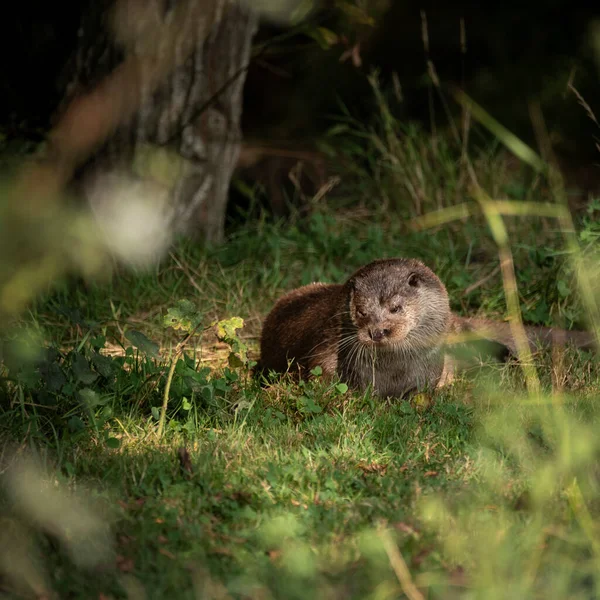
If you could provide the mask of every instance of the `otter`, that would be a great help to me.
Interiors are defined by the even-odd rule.
[[[351,387],[362,392],[370,386],[375,394],[384,397],[402,397],[408,394],[440,387],[451,381],[456,365],[448,346],[452,335],[469,333],[490,342],[503,360],[517,351],[508,324],[460,317],[452,313],[446,288],[434,272],[418,260],[410,258],[378,259],[359,269],[343,284],[314,283],[292,290],[279,299],[264,321],[257,371],[284,373],[291,369],[303,377],[310,377],[310,371],[319,365],[325,377],[337,376]],[[525,328],[530,345],[534,349],[553,340],[557,332],[549,328]],[[582,347],[591,347],[594,343],[593,336],[585,332],[566,332],[558,330],[562,337]]]

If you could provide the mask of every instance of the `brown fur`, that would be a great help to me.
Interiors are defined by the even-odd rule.
[[[399,258],[374,261],[358,270],[343,284],[314,283],[291,291],[279,299],[265,320],[261,340],[261,354],[259,370],[283,373],[289,369],[307,378],[311,369],[320,365],[325,377],[337,375],[355,389],[363,390],[370,386],[380,396],[400,397],[410,392],[428,389],[448,383],[452,379],[455,364],[446,346],[456,334],[473,333],[506,349],[507,353],[515,353],[516,347],[508,324],[478,319],[469,319],[456,316],[450,310],[446,288],[436,275],[419,260]],[[532,350],[551,341],[570,341],[581,347],[593,346],[591,334],[531,327],[526,329]]]

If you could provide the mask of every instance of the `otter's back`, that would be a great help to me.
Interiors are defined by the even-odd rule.
[[[260,368],[264,371],[285,372],[288,368],[288,361],[293,360],[292,370],[298,367],[310,369],[318,365],[322,367],[324,374],[334,374],[337,366],[337,351],[341,329],[341,316],[347,309],[347,296],[342,285],[314,283],[291,291],[279,299],[265,320],[261,337],[261,347]]]

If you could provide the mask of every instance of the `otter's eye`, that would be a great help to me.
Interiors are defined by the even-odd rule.
[[[402,306],[400,305],[395,305],[391,307],[390,306],[389,311],[390,313],[395,314],[401,311],[402,310]]]
[[[409,276],[408,281],[408,285],[412,287],[416,287],[419,285],[420,279],[418,274],[417,273],[413,273]]]

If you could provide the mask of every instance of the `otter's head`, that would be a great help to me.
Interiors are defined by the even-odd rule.
[[[373,262],[359,269],[346,283],[349,293],[349,313],[351,322],[356,328],[356,339],[362,344],[368,347],[411,350],[426,348],[437,344],[446,331],[451,314],[446,289],[436,275],[420,261],[413,259],[385,259]]]

